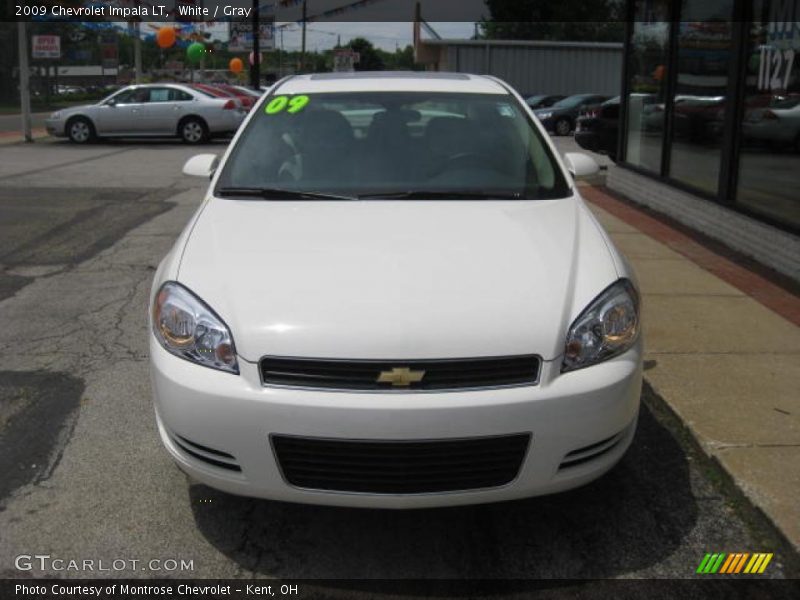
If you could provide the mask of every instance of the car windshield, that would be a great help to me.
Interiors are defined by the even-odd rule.
[[[563,99],[557,102],[553,106],[553,108],[572,108],[577,106],[581,104],[588,96],[581,95],[577,96],[571,96]]]
[[[558,198],[567,196],[570,190],[546,143],[515,98],[508,94],[420,92],[339,92],[291,96],[268,96],[260,106],[233,149],[215,188],[217,195],[257,197],[287,198],[292,192],[308,192],[340,198],[476,199],[483,198]]]

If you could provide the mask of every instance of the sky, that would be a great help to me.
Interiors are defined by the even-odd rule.
[[[356,37],[363,37],[369,40],[376,46],[388,51],[394,51],[397,47],[402,48],[413,43],[413,24],[409,22],[312,22],[307,25],[307,48],[311,51],[328,49],[335,46],[339,35],[343,44]],[[455,39],[470,38],[474,32],[474,24],[467,22],[445,23],[430,24],[442,38]],[[283,43],[285,50],[295,50],[301,47],[301,30],[298,24],[284,28]],[[278,33],[276,43],[280,44],[280,38]]]
[[[312,19],[307,26],[307,48],[311,51],[333,48],[340,34],[343,45],[354,37],[365,37],[382,49],[390,51],[412,44],[412,22],[416,0],[375,0],[363,7],[348,11],[335,18],[341,19],[352,18],[360,21],[335,21],[314,19],[328,10],[352,5],[353,0],[307,0],[308,16]],[[487,14],[485,0],[420,0],[422,17],[431,24],[441,37],[459,39],[472,37],[475,23]],[[298,50],[301,45],[300,25],[292,24],[283,28],[283,41],[285,50]],[[252,6],[252,0],[202,0],[203,5],[211,7],[215,5]],[[301,18],[301,3],[277,13],[278,21]],[[213,37],[227,42],[227,23],[219,23],[211,27]],[[161,0],[157,3],[172,5],[174,0]],[[267,6],[275,0],[263,0],[262,5]],[[463,22],[447,21],[453,18],[464,18]],[[267,9],[261,14],[270,14]]]

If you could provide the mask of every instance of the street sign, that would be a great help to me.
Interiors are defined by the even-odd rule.
[[[230,21],[228,49],[231,52],[249,52],[253,50],[253,30],[251,22],[237,21]],[[259,50],[269,50],[274,49],[274,38],[273,34],[274,24],[274,17],[264,17],[259,24],[260,35],[259,36]]]
[[[105,32],[99,35],[99,40],[102,68],[105,69],[112,69],[117,68],[119,64],[118,45],[118,40],[115,32]]]
[[[354,65],[360,61],[360,53],[357,52],[350,49],[335,49],[333,59],[334,60],[333,69],[334,72],[350,72],[354,71]]]
[[[32,35],[32,58],[37,59],[57,59],[61,58],[61,51],[60,36],[56,35]]]

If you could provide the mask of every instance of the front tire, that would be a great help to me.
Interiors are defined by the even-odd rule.
[[[561,118],[556,121],[554,128],[557,135],[562,136],[567,136],[572,130],[572,125],[569,119],[565,118]]]
[[[77,117],[70,120],[66,126],[66,133],[71,142],[78,144],[86,144],[95,140],[96,139],[96,135],[94,127],[91,121],[84,117]]]
[[[179,125],[178,132],[183,142],[189,144],[198,144],[204,142],[208,139],[208,129],[204,121],[198,118],[192,117],[183,120]]]

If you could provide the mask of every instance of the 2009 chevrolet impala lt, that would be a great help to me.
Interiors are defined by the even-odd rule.
[[[499,501],[561,491],[587,483],[616,465],[630,444],[636,427],[642,376],[639,297],[631,270],[583,202],[573,179],[595,172],[597,164],[584,154],[567,154],[563,163],[523,99],[499,79],[463,74],[353,73],[294,76],[278,82],[253,110],[221,160],[207,153],[188,160],[183,172],[213,178],[200,207],[156,272],[151,299],[151,373],[158,429],[170,456],[195,480],[230,493],[295,502],[372,507],[408,508]]]

